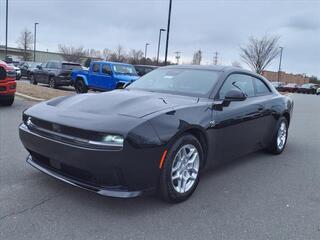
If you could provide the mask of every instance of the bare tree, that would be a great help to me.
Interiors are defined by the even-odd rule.
[[[266,35],[260,39],[259,38],[251,37],[250,36],[249,41],[246,47],[240,47],[241,52],[240,55],[243,61],[244,62],[253,70],[260,75],[264,69],[278,56],[279,52],[279,48],[278,44],[279,38],[278,36],[268,36]]]
[[[30,56],[31,55],[27,52],[32,49],[33,36],[31,32],[27,29],[26,29],[21,32],[20,36],[17,41],[18,47],[19,48],[23,50],[23,61],[28,61]]]
[[[203,51],[199,50],[195,52],[193,56],[193,59],[192,64],[199,65],[201,64],[202,58],[202,52]]]
[[[139,50],[131,49],[128,56],[128,62],[132,64],[137,64],[141,63],[141,59],[142,60],[144,55],[143,51]]]
[[[84,57],[88,55],[88,51],[87,51],[82,47],[80,47],[76,48],[76,47],[61,45],[61,43],[58,47],[64,59],[65,60],[71,62],[78,62],[78,63],[82,61]]]

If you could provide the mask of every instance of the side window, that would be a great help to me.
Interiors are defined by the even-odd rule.
[[[265,83],[261,80],[254,77],[251,78],[253,78],[255,83],[256,95],[260,96],[262,95],[266,95],[271,93],[270,89],[269,89]]]
[[[100,64],[98,64],[96,63],[92,65],[92,71],[95,72],[100,72]]]
[[[43,68],[48,68],[49,63],[42,63],[41,66]]]
[[[253,80],[251,76],[243,74],[231,74],[224,83],[222,87],[219,92],[219,99],[224,99],[227,93],[228,92],[232,90],[239,90],[239,89],[244,92],[247,96],[248,97],[252,97],[256,94],[254,94],[254,89]]]
[[[104,64],[102,67],[102,73],[104,74],[108,74],[109,76],[112,72],[111,68],[108,64]]]

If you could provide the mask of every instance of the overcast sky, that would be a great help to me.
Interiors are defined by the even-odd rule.
[[[224,1],[212,0],[173,0],[172,17],[169,54],[172,60],[176,51],[181,51],[181,62],[186,63],[190,62],[194,51],[200,49],[204,52],[203,64],[212,64],[213,52],[219,51],[219,64],[229,65],[234,61],[242,62],[239,56],[239,47],[246,44],[250,36],[261,36],[267,34],[280,36],[280,45],[284,47],[283,70],[294,73],[304,73],[320,76],[320,0],[254,0],[228,0]],[[168,5],[168,0],[9,0],[9,42],[10,46],[16,46],[17,39],[22,30],[27,28],[33,31],[33,22],[39,22],[38,31],[38,48],[42,50],[57,51],[59,43],[68,45],[99,49],[107,48],[113,49],[120,44],[128,50],[132,48],[144,50],[145,42],[150,43],[148,57],[156,57],[159,29],[167,27]],[[0,44],[4,44],[5,32],[5,0],[0,0]],[[268,69],[277,71],[279,59],[276,59]],[[163,35],[162,47],[162,59],[164,54],[165,35]]]

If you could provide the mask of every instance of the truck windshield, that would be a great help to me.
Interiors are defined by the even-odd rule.
[[[81,65],[79,64],[75,64],[63,63],[62,65],[62,69],[67,70],[79,70],[81,69]]]
[[[137,76],[137,73],[134,67],[129,65],[115,64],[114,63],[113,68],[114,72],[117,74],[121,74],[132,75]]]

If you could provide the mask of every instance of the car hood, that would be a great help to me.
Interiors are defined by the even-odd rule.
[[[100,115],[108,115],[112,114],[138,118],[142,118],[154,113],[179,106],[193,104],[197,103],[198,98],[155,93],[133,90],[116,90],[98,94],[88,94],[76,95],[59,102],[59,101],[48,102],[48,104],[62,110],[70,109],[77,112],[82,112]]]
[[[138,76],[131,75],[119,74],[114,74],[114,77],[118,80],[128,82],[134,81],[138,79],[140,77]]]
[[[166,94],[155,93],[135,90],[125,90],[116,90],[97,94],[93,93],[62,97],[38,104],[32,107],[25,112],[26,115],[38,118],[50,122],[58,123],[67,126],[71,126],[85,129],[102,131],[106,130],[126,133],[146,120],[154,114],[159,114],[168,111],[174,110],[181,107],[194,105],[198,104],[198,98]]]

